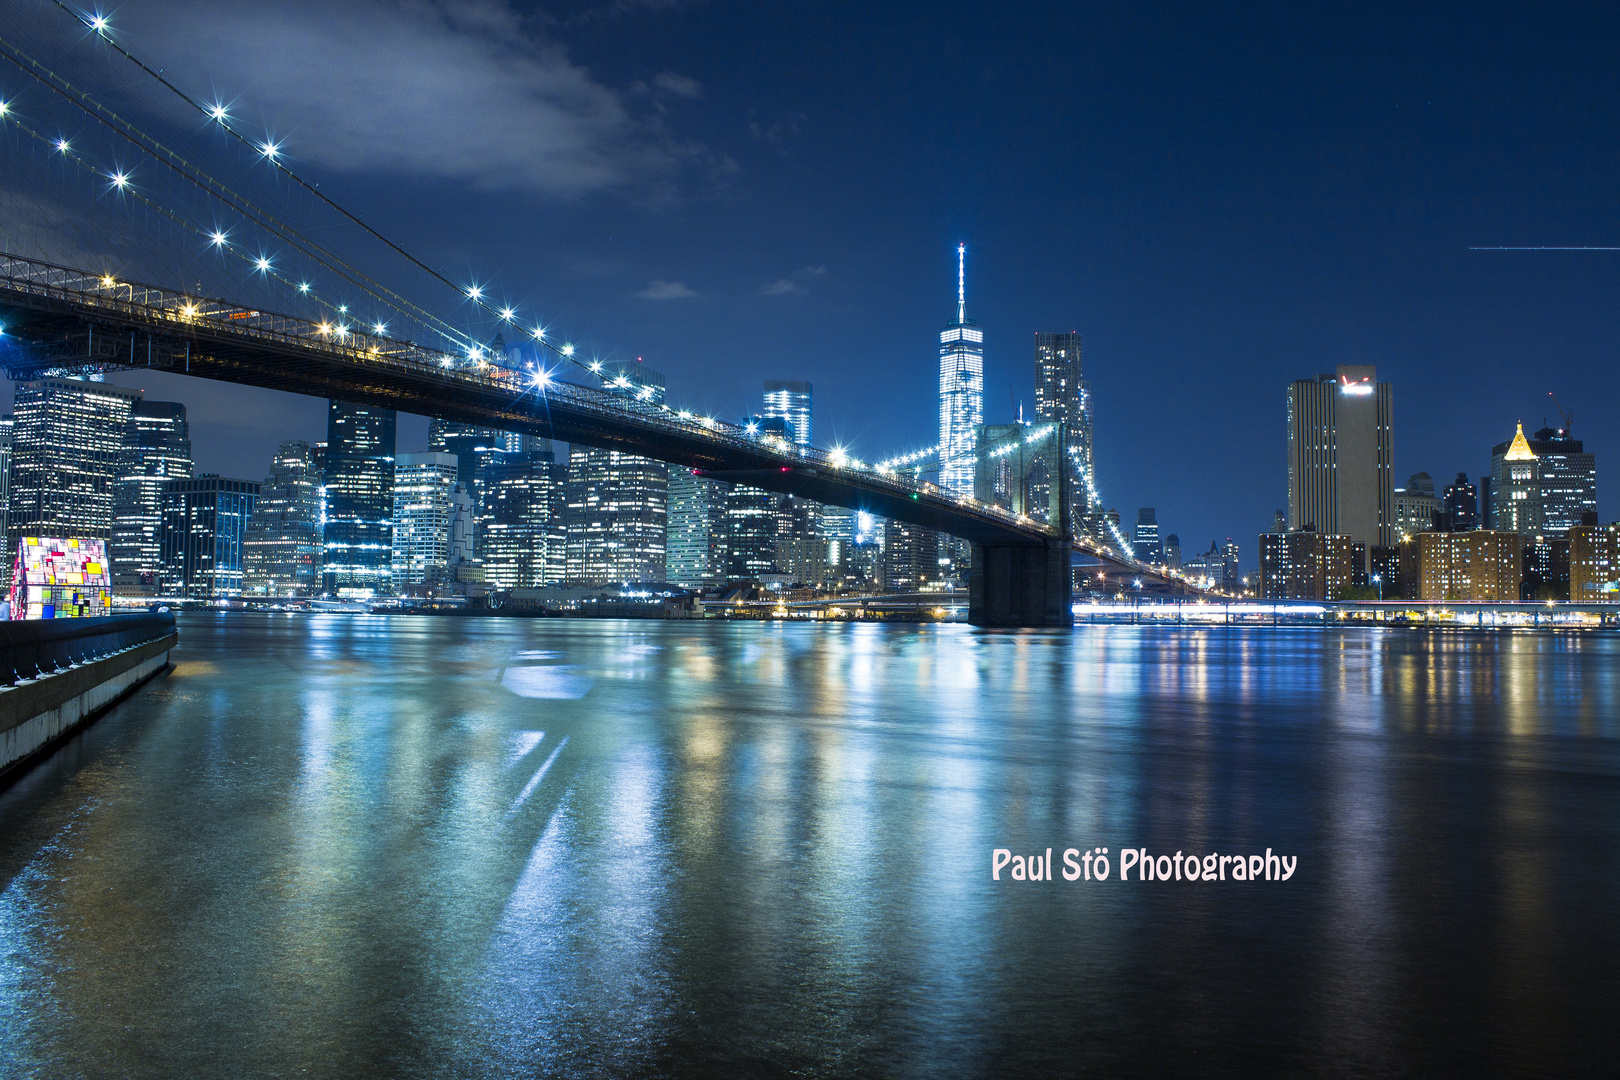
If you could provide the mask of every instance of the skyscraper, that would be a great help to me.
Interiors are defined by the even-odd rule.
[[[565,522],[565,469],[556,464],[553,451],[509,452],[501,463],[487,466],[482,481],[487,514],[483,559],[486,583],[497,589],[531,588],[561,581],[566,577]]]
[[[1089,388],[1083,376],[1082,346],[1079,332],[1035,334],[1035,410],[1038,423],[1064,423],[1069,473],[1069,523],[1071,529],[1079,529],[1085,516],[1093,511],[1093,415]]]
[[[135,401],[124,437],[114,489],[112,534],[109,549],[113,593],[121,597],[157,596],[161,586],[163,490],[167,480],[191,477],[193,462],[185,406],[179,402]]]
[[[268,475],[262,483],[243,540],[243,594],[252,596],[287,597],[312,595],[316,590],[319,567],[319,535],[321,474],[312,445],[299,439],[282,442],[273,458]]]
[[[797,381],[766,380],[764,384],[764,405],[763,416],[770,418],[780,418],[786,421],[791,442],[800,446],[810,446],[812,441],[812,387],[809,382]]]
[[[1132,539],[1133,549],[1138,560],[1152,565],[1162,562],[1162,549],[1159,537],[1159,529],[1154,508],[1140,508]]]
[[[324,480],[325,500],[322,579],[323,591],[343,597],[364,598],[391,593],[393,488],[397,414],[392,410],[332,400],[329,404],[328,433]]]
[[[567,580],[584,583],[664,581],[667,530],[668,466],[624,451],[570,446],[567,478],[566,555]],[[599,373],[604,389],[656,407],[664,401],[664,375],[638,361],[604,363]]]
[[[1393,489],[1394,521],[1394,536],[1397,543],[1416,534],[1432,530],[1435,515],[1442,511],[1442,502],[1436,495],[1433,479],[1427,472],[1421,472],[1410,477],[1405,487]]]
[[[240,595],[243,590],[243,540],[259,489],[258,483],[224,478],[212,473],[195,477],[171,480],[164,484],[161,574],[163,595],[205,600]]]
[[[1446,519],[1446,526],[1449,531],[1466,531],[1479,527],[1479,514],[1478,495],[1475,485],[1470,482],[1466,473],[1459,472],[1454,482],[1445,489],[1443,497],[1443,508]]]
[[[1583,523],[1586,516],[1597,512],[1595,455],[1584,451],[1583,442],[1572,437],[1567,430],[1544,428],[1536,431],[1529,444],[1537,459],[1539,529],[1546,534],[1560,534]]]
[[[954,494],[968,496],[973,495],[975,428],[983,422],[983,334],[974,321],[965,318],[965,245],[958,245],[958,308],[955,321],[946,324],[940,335],[940,395],[939,424],[940,486]]]
[[[891,519],[885,522],[882,561],[882,584],[886,589],[896,592],[917,592],[941,580],[939,532],[920,526]]]
[[[431,452],[396,455],[393,495],[392,571],[396,587],[419,585],[449,564],[453,489],[457,483],[458,459],[454,454]]]
[[[0,420],[0,543],[4,540],[7,530],[6,523],[9,504],[14,418],[13,414],[5,414]]]
[[[5,572],[9,574],[21,536],[110,539],[113,516],[113,494],[125,433],[139,392],[104,383],[58,378],[40,378],[15,384],[13,442]]]
[[[1519,423],[1514,439],[1493,447],[1490,480],[1491,499],[1488,525],[1489,529],[1533,536],[1540,528],[1539,484],[1537,456],[1530,446]]]
[[[1288,393],[1288,521],[1291,531],[1311,529],[1326,535],[1346,535],[1369,548],[1390,545],[1393,531],[1392,446],[1392,391],[1389,383],[1377,383],[1372,365],[1340,365],[1334,374],[1293,382]]]
[[[778,496],[759,488],[740,484],[730,486],[725,494],[723,514],[724,576],[728,579],[756,579],[763,574],[776,572],[780,569],[776,563],[776,541]]]
[[[727,485],[694,474],[688,469],[671,467],[669,471],[668,492],[669,514],[667,536],[666,577],[669,582],[691,588],[701,588],[722,583],[725,577],[724,511]]]

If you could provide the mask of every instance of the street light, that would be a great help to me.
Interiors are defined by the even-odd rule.
[[[1381,575],[1377,574],[1372,575],[1372,580],[1378,587],[1378,597],[1380,602],[1383,602],[1382,580]]]

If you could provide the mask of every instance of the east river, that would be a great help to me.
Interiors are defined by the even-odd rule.
[[[0,1077],[458,1077],[1187,1075],[1614,1075],[1620,1042],[1620,638],[1609,634],[1095,626],[1068,633],[979,631],[970,627],[323,616],[184,615],[173,667],[0,793]],[[1290,880],[1119,880],[1120,855],[1265,855],[1297,858]],[[994,849],[1052,860],[1054,881],[991,880]],[[1108,879],[1065,881],[1063,851],[1108,848]]]

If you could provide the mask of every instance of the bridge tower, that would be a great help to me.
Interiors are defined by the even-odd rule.
[[[974,497],[1050,527],[1051,535],[1042,542],[973,542],[969,578],[969,623],[992,627],[1067,627],[1072,625],[1072,534],[1065,424],[1054,422],[1043,424],[979,425],[976,429],[974,464]]]

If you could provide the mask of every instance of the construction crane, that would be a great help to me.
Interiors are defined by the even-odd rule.
[[[1564,408],[1553,392],[1549,392],[1549,396],[1552,400],[1563,422],[1562,435],[1569,436],[1571,432],[1573,413]]]

